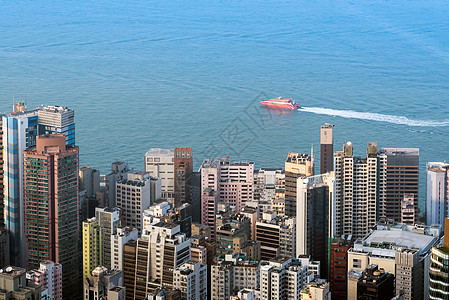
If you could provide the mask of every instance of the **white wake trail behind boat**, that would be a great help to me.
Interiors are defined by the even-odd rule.
[[[302,107],[302,111],[325,115],[336,116],[345,118],[349,118],[369,120],[398,124],[416,127],[436,127],[449,126],[449,121],[420,120],[409,119],[409,118],[402,116],[379,114],[377,113],[359,112],[351,110],[338,110],[325,108],[315,107]]]

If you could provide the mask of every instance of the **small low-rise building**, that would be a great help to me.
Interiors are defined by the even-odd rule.
[[[23,300],[40,299],[41,297],[42,288],[31,280],[27,280],[26,275],[26,269],[18,267],[13,266],[9,266],[0,271],[0,299],[17,299]]]

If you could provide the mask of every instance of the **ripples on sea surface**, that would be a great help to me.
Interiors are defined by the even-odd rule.
[[[425,162],[448,160],[449,82],[448,4],[437,1],[354,2],[348,1],[322,1],[314,3],[299,1],[203,1],[195,4],[187,1],[149,2],[110,1],[93,4],[89,1],[66,1],[62,3],[0,1],[0,111],[10,112],[12,96],[27,97],[29,105],[54,104],[70,106],[76,110],[77,142],[80,147],[81,164],[95,167],[106,173],[113,160],[124,160],[137,169],[143,169],[143,155],[151,147],[193,146],[197,165],[207,155],[230,155],[233,160],[255,160],[257,167],[281,167],[288,151],[309,152],[312,144],[319,159],[319,127],[324,122],[335,124],[335,150],[340,150],[346,140],[354,141],[356,154],[363,156],[368,142],[376,141],[380,147],[419,147],[421,164],[420,208],[423,208],[425,196]],[[262,126],[246,112],[261,91],[272,97],[292,97],[307,108],[303,111],[288,113],[272,113]],[[246,142],[233,141],[232,129]]]

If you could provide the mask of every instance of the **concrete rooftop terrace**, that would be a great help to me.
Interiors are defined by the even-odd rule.
[[[375,230],[360,242],[354,244],[354,250],[358,251],[362,250],[364,252],[373,252],[368,249],[383,249],[377,245],[384,244],[388,244],[391,246],[409,248],[409,249],[414,248],[419,249],[419,253],[420,255],[427,252],[432,248],[435,243],[437,239],[436,237],[429,235],[420,234],[407,231],[395,230]],[[384,249],[390,249],[388,247]]]

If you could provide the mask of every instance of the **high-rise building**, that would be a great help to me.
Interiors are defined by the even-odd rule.
[[[191,260],[199,262],[203,265],[207,265],[208,256],[206,244],[205,237],[201,235],[194,235],[190,237],[191,243]],[[214,253],[211,254],[214,255]]]
[[[126,227],[121,228],[117,228],[116,233],[110,236],[111,244],[111,249],[110,253],[111,257],[111,269],[124,270],[123,265],[123,261],[124,245],[128,243],[129,241],[138,239],[138,231],[136,228]]]
[[[210,227],[211,236],[214,240],[216,238],[215,234],[216,228],[216,217],[219,198],[219,192],[212,189],[208,187],[203,191],[201,199],[201,223]]]
[[[428,268],[428,262],[421,263],[421,257],[418,249],[399,249],[395,254],[395,263],[396,267],[395,274],[395,281],[396,295],[402,295],[404,300],[421,299],[428,299],[424,296],[428,292],[423,290],[428,286],[428,282],[424,282],[424,268]]]
[[[256,224],[259,219],[260,213],[258,207],[246,206],[242,209],[242,212],[240,212],[250,219],[251,227],[251,235],[250,239],[254,241],[256,240]],[[280,214],[280,215],[276,213],[277,216],[283,216],[283,214]],[[268,213],[270,212],[265,212]]]
[[[66,144],[69,146],[75,146],[75,125],[74,110],[61,106],[47,106],[45,107],[41,107],[38,109],[39,125],[39,134],[63,134],[66,138]]]
[[[0,217],[0,228],[5,226],[4,225],[4,217],[3,219],[4,213],[4,203],[3,201],[4,185],[3,178],[4,180],[3,169],[4,165],[3,152],[3,124],[2,126],[3,120],[3,116],[4,115],[0,114],[0,198],[1,196],[0,205]]]
[[[50,261],[40,262],[40,268],[32,270],[27,273],[27,279],[31,280],[37,285],[41,287],[42,291],[47,290],[46,293],[48,297],[47,300],[62,300],[62,265]]]
[[[329,173],[327,172],[333,171],[333,129],[334,125],[326,123],[321,127],[320,136],[320,142],[321,146],[320,157],[320,174]]]
[[[260,300],[281,299],[300,299],[300,293],[307,283],[307,279],[308,271],[307,267],[302,264],[300,260],[293,258],[288,259],[276,260],[269,260],[271,261],[261,263],[260,270]]]
[[[112,270],[111,263],[111,235],[115,235],[117,233],[117,229],[121,226],[121,209],[117,207],[113,208],[97,208],[95,213],[96,217],[99,226],[102,230],[103,256],[103,262],[102,266],[106,267],[107,269]]]
[[[193,171],[193,167],[192,148],[188,147],[178,147],[174,149],[174,207],[177,207],[184,203],[188,203],[192,204],[191,193],[191,176]]]
[[[427,162],[427,182],[426,205],[426,223],[429,225],[439,224],[440,225],[444,225],[444,219],[449,216],[448,212],[449,208],[448,202],[449,196],[449,165],[441,162]]]
[[[362,239],[355,242],[352,248],[348,250],[348,260],[347,258],[349,276],[348,287],[348,298],[353,299],[357,293],[353,291],[355,290],[360,276],[354,276],[360,274],[369,266],[374,264],[396,277],[396,282],[397,292],[402,293],[405,299],[409,299],[407,295],[413,295],[413,299],[428,299],[429,287],[429,276],[430,250],[442,233],[441,226],[428,226],[416,225],[412,226],[399,223],[379,223],[374,228],[374,230]],[[350,281],[353,276],[354,280]]]
[[[343,236],[341,237],[337,237],[333,239],[331,244],[330,263],[330,275],[329,273],[331,295],[334,300],[347,300],[347,285],[348,263],[348,250],[352,247],[354,240],[353,242],[352,236]]]
[[[124,248],[124,280],[127,293],[127,299],[132,299],[137,300],[145,298],[151,290],[161,286],[173,287],[173,271],[180,266],[191,259],[190,250],[190,240],[186,239],[186,235],[180,232],[180,226],[176,224],[172,224],[160,222],[155,224],[148,226],[144,230],[141,238],[136,241],[131,241],[126,244]]]
[[[3,268],[9,265],[10,265],[10,241],[8,232],[3,228],[0,228],[0,268]]]
[[[161,179],[161,183],[162,199],[163,199],[173,204],[175,191],[174,188],[174,161],[175,163],[174,150],[172,149],[151,148],[146,154],[144,158],[145,168],[145,172],[149,172],[152,176]]]
[[[89,166],[79,168],[79,183],[80,213],[80,222],[82,222],[89,218],[94,217],[95,213],[95,208],[99,206],[104,208],[107,203],[106,199],[100,203],[97,201],[101,198],[96,196],[100,189],[100,172],[96,170]],[[106,189],[100,193],[98,195],[103,194],[106,196]]]
[[[251,231],[250,230],[250,220],[245,215],[241,214],[237,214],[229,218],[224,218],[221,216],[217,221],[215,247],[216,245],[216,255],[225,255],[228,251],[233,250],[237,253],[245,252],[248,240],[249,240]]]
[[[346,235],[353,235],[355,239],[361,238],[367,234],[376,223],[379,214],[378,209],[378,205],[380,198],[378,190],[381,185],[381,179],[379,179],[378,174],[382,168],[378,158],[376,143],[369,143],[368,145],[366,158],[355,157],[353,153],[353,144],[350,142],[346,142],[343,147],[343,151],[338,151],[334,153],[335,193],[335,227],[337,236]]]
[[[230,162],[229,157],[227,158],[218,158],[212,161],[208,160],[204,161],[201,167],[201,188],[203,192],[207,188],[211,188],[215,191],[219,191],[220,195],[220,201],[227,203],[235,207],[237,214],[246,205],[244,204],[253,200],[253,188],[254,162]]]
[[[289,258],[296,257],[296,226],[295,217],[291,218],[284,216],[278,216],[274,213],[263,213],[261,219],[256,224],[256,241],[260,242],[261,246],[261,259],[266,260],[272,259],[276,257],[283,258]]]
[[[401,205],[405,194],[414,194],[414,199],[418,199],[419,177],[419,148],[383,148],[380,154],[386,172],[385,195],[379,202],[380,210],[380,217],[384,217],[398,221],[401,219]],[[415,207],[416,215],[418,215],[418,201],[415,201],[414,205]]]
[[[253,200],[253,185],[254,163],[240,162],[227,162],[226,164],[220,165],[220,181],[219,186],[220,196],[220,200],[233,206],[235,206],[236,211],[238,214],[245,205],[245,203]]]
[[[218,300],[225,300],[230,299],[234,291],[244,288],[258,290],[260,285],[260,266],[259,262],[248,260],[243,254],[231,253],[219,259],[211,265],[211,280],[210,284],[211,288],[211,299]]]
[[[143,230],[143,220],[144,210],[148,208],[151,204],[151,178],[148,173],[140,172],[136,172],[127,174],[127,179],[117,181],[116,186],[116,200],[117,206],[121,208],[124,224],[122,225],[137,228],[141,233]]]
[[[164,216],[164,221],[168,223],[175,223],[180,225],[180,229],[182,233],[185,233],[187,238],[190,238],[191,234],[192,216],[192,205],[189,203],[184,203],[170,210],[166,216]]]
[[[333,172],[329,173],[307,177],[303,179],[298,178],[297,189],[296,244],[296,255],[306,255],[311,256],[313,260],[321,261],[321,274],[323,278],[328,278],[329,239],[334,236],[333,228],[334,218],[333,211],[335,180]]]
[[[220,175],[220,166],[224,164],[230,160],[228,159],[218,158],[214,160],[205,159],[201,166],[201,189],[202,193],[207,187],[215,191],[219,191]]]
[[[127,163],[119,161],[111,163],[111,173],[105,175],[105,187],[106,185],[105,192],[105,199],[102,199],[103,207],[113,207],[117,206],[116,201],[116,182],[127,179],[128,173],[133,172],[133,170],[128,167]],[[100,190],[101,194],[103,194],[102,190]],[[95,196],[99,196],[100,192]]]
[[[306,154],[302,154],[290,152],[287,157],[285,164],[285,215],[292,217],[296,217],[296,210],[297,188],[296,190],[297,179],[301,177],[305,177],[314,175],[314,165],[313,156]]]
[[[207,300],[207,266],[200,263],[192,260],[185,263],[173,271],[173,288],[181,290],[181,298],[188,300]]]
[[[97,170],[89,166],[86,166],[79,169],[79,173],[80,191],[82,190],[86,190],[86,195],[87,197],[91,197],[95,195],[100,189],[100,172]]]
[[[16,105],[14,112],[9,115],[2,116],[3,138],[3,175],[4,215],[5,227],[9,234],[10,240],[10,258],[11,264],[18,266],[26,266],[26,242],[24,226],[25,213],[24,206],[24,192],[23,179],[24,175],[23,168],[23,151],[31,147],[35,146],[38,129],[38,118],[36,110],[30,111],[26,111],[23,105]]]
[[[94,217],[83,222],[82,226],[83,234],[83,252],[82,250],[83,258],[83,279],[89,277],[93,270],[98,266],[103,266],[103,255],[104,251],[103,246],[103,229],[99,225],[98,220]]]
[[[78,189],[78,147],[66,146],[64,134],[54,134],[52,135],[41,135],[36,138],[36,147],[23,151],[24,169],[25,229],[26,235],[27,268],[31,269],[38,268],[41,261],[46,260],[51,260],[62,265],[63,269],[63,293],[64,299],[70,299],[77,296],[80,291],[79,250],[80,243],[79,238],[79,212]]]
[[[448,270],[449,262],[449,218],[445,218],[444,223],[444,229],[445,235],[443,239],[443,242],[436,246],[431,249],[430,279],[430,291],[428,299],[435,300],[441,300],[449,298],[449,268]]]
[[[280,167],[279,169],[260,169],[254,173],[254,202],[257,203],[259,208],[261,212],[266,212],[272,210],[272,205],[273,201],[277,200],[276,197],[281,192],[284,196],[279,202],[284,204],[285,200],[285,174]]]
[[[104,299],[121,300],[125,300],[125,289],[123,286],[123,272],[119,270],[112,270],[110,271],[106,268],[102,266],[98,266],[92,271],[91,275],[84,278],[84,300],[95,300]]]

